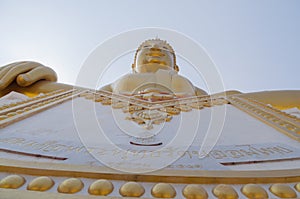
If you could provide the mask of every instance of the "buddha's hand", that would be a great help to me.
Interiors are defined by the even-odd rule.
[[[40,80],[57,81],[57,76],[55,72],[50,68],[42,65],[42,64],[35,62],[28,61],[24,61],[22,62],[17,62],[9,64],[0,68],[0,90],[4,89],[8,86],[15,80],[19,86],[24,87],[29,86],[34,83]]]

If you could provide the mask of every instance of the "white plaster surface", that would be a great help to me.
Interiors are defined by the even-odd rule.
[[[226,105],[226,117],[223,129],[213,150],[227,151],[227,158],[216,158],[212,156],[200,159],[197,155],[210,123],[211,114],[211,110],[221,108],[219,107],[205,108],[201,110],[195,110],[178,115],[173,117],[171,121],[157,126],[152,130],[147,130],[147,132],[156,136],[149,139],[142,139],[134,138],[123,131],[121,125],[126,125],[129,129],[145,131],[134,122],[125,119],[126,115],[122,111],[113,109],[109,106],[104,106],[100,103],[95,103],[89,100],[82,98],[76,98],[73,103],[79,107],[80,112],[84,117],[81,118],[86,126],[80,130],[78,135],[73,116],[72,101],[68,101],[45,111],[6,127],[0,130],[0,144],[1,148],[29,153],[68,158],[66,161],[43,158],[39,158],[14,154],[11,153],[1,152],[1,157],[39,162],[52,162],[59,163],[84,164],[94,166],[100,166],[104,164],[100,162],[95,158],[103,157],[110,160],[110,166],[117,165],[124,165],[124,167],[133,167],[132,162],[144,162],[139,159],[144,155],[151,156],[144,164],[137,165],[135,169],[143,171],[143,166],[147,167],[156,164],[160,161],[168,160],[171,157],[155,156],[155,150],[161,149],[170,143],[175,139],[177,130],[180,126],[184,126],[184,134],[179,141],[176,142],[177,150],[177,158],[181,149],[189,149],[190,153],[185,153],[177,162],[173,162],[169,167],[179,169],[223,170],[232,169],[237,170],[286,169],[299,168],[300,160],[237,165],[233,166],[224,166],[219,163],[226,162],[236,162],[250,160],[269,160],[300,157],[300,148],[299,143],[249,115],[230,105]],[[228,150],[245,149],[250,146],[257,148],[268,147],[270,148],[278,146],[288,148],[287,152],[271,153],[263,157],[262,155],[253,155],[241,157],[234,155],[228,155]],[[88,153],[81,141],[80,136],[89,141],[89,147],[96,147],[92,151],[97,151],[96,155]],[[162,145],[154,147],[145,147],[131,145],[130,141],[142,143],[157,143],[162,142]],[[106,134],[102,138],[98,140],[99,126],[92,126],[88,125],[92,120],[96,120]],[[85,113],[90,106],[95,106],[94,113],[94,118],[89,117],[85,117]],[[200,113],[199,127],[196,136],[193,140],[194,124]],[[145,151],[149,153],[130,154],[126,153],[127,150],[134,151]],[[115,148],[111,148],[111,143],[122,151],[117,153]],[[105,155],[103,149],[107,150]],[[107,161],[103,163],[107,166]]]

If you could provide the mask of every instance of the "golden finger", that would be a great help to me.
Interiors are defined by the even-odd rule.
[[[43,66],[39,66],[28,72],[24,74],[20,74],[17,78],[17,84],[23,87],[28,86],[40,80],[57,81],[57,76],[55,72],[55,71],[48,67]]]
[[[0,70],[0,80],[11,68],[20,66],[21,65],[26,63],[28,61],[19,61],[21,62],[17,62],[11,63],[7,65],[1,67]]]
[[[33,69],[34,68],[36,68],[38,66],[42,66],[41,64],[34,62],[27,62],[20,65],[16,65],[15,67],[10,68],[10,70],[1,78],[0,83],[0,90],[4,89],[5,88],[14,81],[17,76],[18,75]]]

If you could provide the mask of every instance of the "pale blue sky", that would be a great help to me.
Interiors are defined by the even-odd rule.
[[[202,1],[196,0],[192,1],[156,0],[147,1],[129,0],[104,0],[100,1],[58,0],[0,0],[0,65],[4,65],[17,60],[35,60],[51,67],[58,73],[60,82],[74,84],[76,78],[82,64],[92,50],[105,40],[121,32],[144,27],[161,27],[176,30],[192,38],[204,47],[216,64],[222,76],[226,90],[235,89],[245,92],[264,90],[289,89],[300,89],[300,0],[254,0]],[[130,71],[130,63],[124,63],[123,72]],[[186,70],[181,70],[183,75],[189,77],[193,72]],[[198,84],[197,80],[192,78],[192,81]],[[200,82],[198,86],[203,87]]]

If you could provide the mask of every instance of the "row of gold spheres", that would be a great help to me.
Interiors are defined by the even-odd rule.
[[[102,180],[97,180],[90,185],[88,190],[89,194],[106,196],[112,192],[114,188],[113,184],[109,180],[100,179]],[[119,190],[120,195],[127,197],[141,197],[145,193],[145,189],[140,183],[134,182],[128,182],[123,184]],[[176,196],[176,192],[173,186],[167,183],[157,183],[152,187],[151,192],[152,196],[156,198],[173,198]],[[70,178],[63,181],[57,188],[58,192],[63,193],[72,194],[81,191],[84,186],[83,182],[79,179],[75,178]],[[260,185],[252,184],[247,184],[242,187],[241,191],[247,198],[254,199],[261,199],[268,198],[268,193]],[[36,191],[46,191],[50,189],[54,186],[54,181],[50,177],[42,176],[34,179],[27,185],[27,190]],[[187,199],[207,199],[208,195],[204,188],[200,185],[190,184],[184,187],[182,191],[183,196]],[[283,184],[272,184],[269,189],[275,196],[282,198],[297,198],[297,193],[290,186]],[[220,184],[213,189],[213,194],[220,199],[237,199],[238,195],[234,188],[230,185]],[[5,188],[16,189],[24,185],[26,181],[25,178],[19,175],[10,175],[0,180],[0,188]],[[295,189],[300,193],[300,183],[295,185]]]

